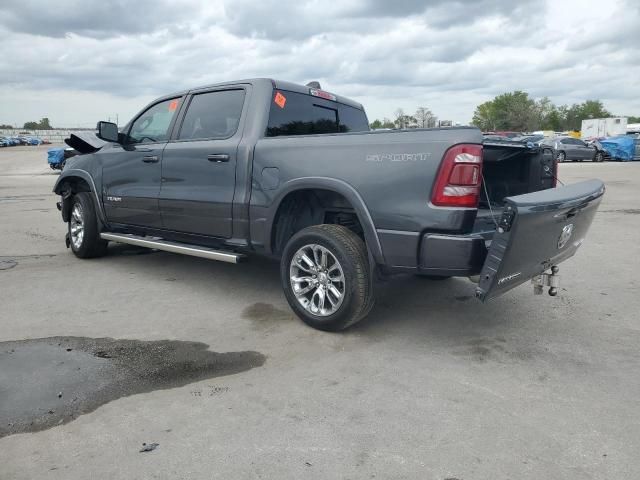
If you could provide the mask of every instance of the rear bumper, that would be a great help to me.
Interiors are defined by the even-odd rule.
[[[418,270],[423,273],[447,276],[466,276],[479,274],[486,258],[487,250],[485,239],[476,235],[458,235],[424,234],[420,245]]]
[[[445,276],[466,276],[479,274],[481,270],[487,254],[487,247],[485,238],[477,234],[461,235],[454,235],[435,233],[421,234],[417,232],[378,230],[378,234],[383,250],[388,269],[392,272],[411,272]]]

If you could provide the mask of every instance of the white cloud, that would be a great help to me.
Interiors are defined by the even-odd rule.
[[[398,106],[409,112],[424,104],[442,118],[468,122],[476,105],[498,94],[517,89],[528,91],[535,97],[548,96],[556,103],[580,102],[588,98],[601,98],[609,110],[622,114],[640,115],[640,54],[637,46],[640,42],[640,8],[631,0],[609,2],[605,10],[597,0],[560,2],[530,0],[516,4],[507,0],[407,1],[351,0],[329,5],[318,0],[277,1],[183,2],[137,0],[135,4],[114,1],[90,2],[62,0],[54,7],[48,2],[28,0],[18,3],[11,1],[0,6],[0,30],[5,54],[0,57],[0,123],[19,123],[48,115],[54,125],[91,125],[98,119],[118,113],[122,122],[155,96],[216,81],[263,76],[303,83],[319,79],[324,88],[353,98],[366,106],[371,119],[391,115]]]

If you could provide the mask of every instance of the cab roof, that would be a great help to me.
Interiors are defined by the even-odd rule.
[[[254,78],[252,79],[247,79],[223,82],[201,86],[169,94],[158,98],[154,102],[165,99],[171,98],[180,95],[184,95],[188,93],[218,87],[232,85],[247,84],[254,85],[262,83],[270,83],[276,89],[290,91],[305,94],[310,94],[310,87],[290,82],[266,78]],[[362,104],[345,97],[331,93],[336,97],[336,101],[359,109],[363,109]]]

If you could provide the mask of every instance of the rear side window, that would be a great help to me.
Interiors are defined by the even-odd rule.
[[[339,132],[354,132],[369,131],[369,127],[368,120],[364,111],[360,109],[343,104],[338,104],[339,124]]]
[[[245,91],[240,89],[238,90],[222,90],[194,95],[190,102],[178,135],[178,140],[188,140],[222,138],[227,138],[233,136],[237,130],[243,106]]]
[[[363,111],[346,105],[309,95],[287,91],[274,91],[266,134],[267,137],[290,135],[302,135],[360,131],[368,130],[367,118]]]

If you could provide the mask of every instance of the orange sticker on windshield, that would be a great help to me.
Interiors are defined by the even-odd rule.
[[[176,110],[178,105],[178,100],[173,100],[169,103],[168,110],[172,112]]]
[[[286,97],[279,92],[277,92],[274,98],[274,102],[281,108],[284,108],[285,106],[286,101]]]

